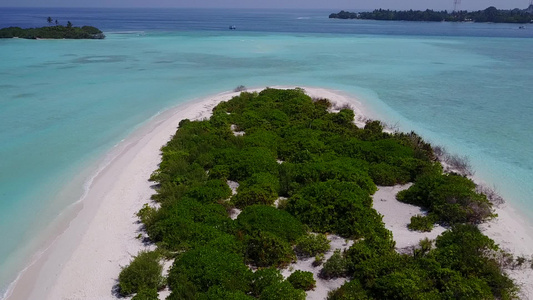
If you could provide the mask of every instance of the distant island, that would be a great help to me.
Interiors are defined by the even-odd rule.
[[[477,22],[506,23],[533,23],[533,4],[526,9],[500,10],[492,6],[484,10],[470,12],[466,11],[458,11],[454,12],[426,10],[424,11],[414,10],[402,11],[378,9],[371,12],[362,12],[358,13],[354,12],[341,11],[338,13],[331,13],[328,18],[345,19],[358,19],[381,20],[410,21],[423,21],[440,22],[444,21],[451,22]]]
[[[0,29],[0,38],[13,38],[36,39],[104,39],[105,36],[101,30],[93,26],[73,27],[71,22],[69,21],[66,26],[61,25],[57,25],[57,20],[55,26],[49,26],[38,28],[29,28],[25,29],[18,27],[11,27]]]

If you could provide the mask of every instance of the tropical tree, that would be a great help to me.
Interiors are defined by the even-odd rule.
[[[54,20],[50,17],[49,18],[48,16],[47,21],[50,25],[53,21]]]

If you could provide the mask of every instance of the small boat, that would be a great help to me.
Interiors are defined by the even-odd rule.
[[[525,29],[525,26],[519,26],[519,29]]]
[[[230,28],[228,29],[232,30],[236,30],[236,26],[234,25],[232,25],[228,27]]]

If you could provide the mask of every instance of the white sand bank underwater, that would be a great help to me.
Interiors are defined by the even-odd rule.
[[[112,291],[121,268],[129,263],[132,257],[140,251],[152,247],[144,245],[138,238],[140,226],[136,214],[144,204],[150,202],[150,197],[154,192],[148,179],[160,161],[160,149],[174,134],[181,119],[200,119],[209,117],[214,106],[239,94],[235,92],[226,92],[195,100],[162,113],[118,145],[114,150],[112,161],[95,177],[86,196],[81,203],[82,208],[74,219],[54,236],[54,242],[37,261],[27,268],[14,285],[6,299],[116,299]],[[395,196],[401,187],[383,187],[374,196],[375,207],[383,216],[387,228],[392,231],[399,248],[415,244],[427,234],[408,231],[406,227],[412,215],[420,212],[419,208],[397,202]],[[519,255],[531,255],[533,251],[533,232],[531,225],[517,218],[512,209],[507,205],[498,209],[499,218],[482,226],[483,231],[503,247]],[[310,97],[331,99],[337,109],[347,104],[356,112],[358,126],[364,125],[364,110],[361,102],[338,91],[309,87],[302,87]],[[511,276],[524,287],[525,297],[533,297],[533,271],[529,268],[510,272]],[[328,289],[340,286],[340,282],[331,286],[319,285],[309,298],[320,299],[326,295]],[[428,236],[433,238],[444,229],[438,228]],[[261,91],[261,87],[248,91]]]

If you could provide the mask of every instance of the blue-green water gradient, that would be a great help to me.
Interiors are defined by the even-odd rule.
[[[450,151],[468,155],[480,178],[498,187],[499,191],[528,217],[533,216],[533,139],[531,134],[533,117],[533,42],[531,31],[519,31],[510,25],[492,24],[434,24],[401,22],[381,23],[370,22],[350,23],[327,19],[322,12],[271,12],[260,14],[253,12],[231,13],[234,19],[226,19],[222,13],[205,12],[203,22],[193,19],[176,21],[168,12],[106,11],[66,10],[61,14],[104,24],[107,36],[106,40],[0,40],[0,205],[0,286],[5,288],[27,262],[31,241],[70,204],[76,202],[83,193],[83,180],[68,197],[58,198],[58,193],[74,178],[144,122],[159,112],[184,102],[244,85],[249,87],[280,85],[314,86],[337,89],[359,97],[375,115],[406,130],[416,130],[433,143],[445,145]],[[12,19],[40,22],[40,16],[54,11],[34,11],[31,18],[15,10]],[[238,31],[228,31],[226,25],[238,19]],[[123,14],[139,16],[140,20],[127,22]]]

